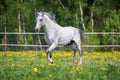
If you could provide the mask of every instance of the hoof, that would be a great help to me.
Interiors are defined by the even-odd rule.
[[[50,62],[50,64],[53,64],[53,62]]]
[[[52,64],[53,64],[53,62],[49,62]]]
[[[82,63],[79,63],[79,65],[82,65]]]
[[[76,64],[78,64],[78,61],[76,60],[73,62]]]

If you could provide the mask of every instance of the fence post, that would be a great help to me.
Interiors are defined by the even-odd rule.
[[[38,42],[40,46],[41,51],[42,50],[41,41],[40,37],[41,36],[37,35],[38,38]]]
[[[6,58],[6,25],[4,28],[4,55]]]
[[[114,28],[112,31],[112,57],[114,54]]]

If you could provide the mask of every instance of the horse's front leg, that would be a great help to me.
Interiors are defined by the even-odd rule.
[[[52,64],[53,63],[52,56],[52,50],[56,48],[58,45],[55,43],[53,43],[47,50],[47,55],[48,61]]]
[[[51,52],[47,52],[47,56],[48,60],[51,64],[53,63],[52,58],[52,50]]]

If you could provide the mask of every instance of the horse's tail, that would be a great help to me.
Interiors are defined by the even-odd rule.
[[[88,44],[88,39],[84,31],[83,31],[79,29],[80,37],[81,35],[81,40],[82,42],[80,43],[84,44]]]

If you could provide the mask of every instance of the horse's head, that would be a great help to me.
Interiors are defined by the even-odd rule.
[[[37,12],[36,25],[35,30],[38,31],[39,31],[41,27],[45,25],[44,22],[44,13],[42,12]]]
[[[42,26],[45,26],[45,23],[49,22],[46,20],[53,20],[51,21],[56,22],[55,19],[55,15],[53,15],[47,12],[37,12],[36,25],[35,30],[38,31],[39,31]]]

